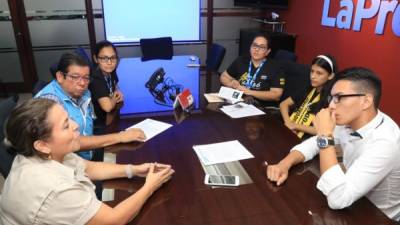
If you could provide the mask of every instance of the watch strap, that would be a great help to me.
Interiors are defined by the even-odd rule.
[[[334,146],[335,145],[334,138],[332,137],[327,137],[328,143],[328,145]]]

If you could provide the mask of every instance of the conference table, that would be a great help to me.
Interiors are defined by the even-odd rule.
[[[181,91],[186,88],[190,90],[194,98],[195,108],[199,108],[199,66],[192,66],[195,65],[199,65],[200,62],[198,57],[189,55],[182,55],[180,56],[173,56],[171,60],[163,59],[152,60],[146,61],[142,61],[140,57],[128,58],[123,58],[121,59],[117,68],[117,72],[119,80],[119,86],[124,95],[124,104],[120,111],[120,116],[128,116],[133,114],[166,111],[171,111],[173,100],[171,97],[171,93],[175,95],[177,90],[173,87],[180,87]],[[159,84],[157,88],[162,93],[158,101],[151,93],[149,89],[145,87],[146,82],[150,79],[151,75],[159,68],[163,68],[165,72],[164,82]]]
[[[164,184],[146,203],[137,217],[128,224],[159,225],[177,225],[181,224],[202,225],[262,225],[266,224],[277,225],[324,224],[335,225],[357,224],[368,225],[386,225],[395,224],[367,199],[362,198],[346,209],[338,210],[330,210],[325,197],[316,187],[319,174],[319,163],[318,158],[306,163],[298,165],[291,169],[288,180],[282,186],[277,186],[266,179],[264,161],[271,164],[279,162],[299,140],[293,133],[282,124],[275,111],[268,111],[265,115],[238,119],[232,119],[218,110],[220,105],[214,103],[202,106],[200,110],[187,114],[180,112],[173,112],[169,115],[152,115],[150,118],[169,123],[174,126],[144,143],[133,143],[122,145],[117,153],[116,159],[118,163],[130,163],[157,162],[171,164],[175,172],[171,180]],[[194,150],[192,145],[215,143],[232,140],[237,140],[253,154],[254,158],[239,161],[254,182],[236,187],[222,188],[214,188],[204,184],[205,173]],[[115,199],[107,204],[114,206],[131,195],[144,184],[145,178],[134,177],[133,179],[118,179],[105,182],[104,186],[115,188]],[[124,118],[114,122],[109,128],[109,132],[124,129],[144,119],[136,116],[135,118]]]

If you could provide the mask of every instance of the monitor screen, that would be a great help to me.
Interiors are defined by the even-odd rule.
[[[234,5],[237,6],[244,6],[261,8],[278,9],[287,9],[288,7],[288,0],[234,0]]]
[[[157,0],[147,0],[143,1],[133,0],[103,0],[103,13],[106,39],[114,43],[120,43],[139,42],[140,38],[172,37],[172,41],[196,41],[200,40],[200,0],[167,0],[163,1]]]

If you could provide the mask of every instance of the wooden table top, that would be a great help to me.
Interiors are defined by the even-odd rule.
[[[363,198],[354,203],[351,207],[341,210],[330,210],[325,197],[316,187],[319,174],[319,164],[318,159],[297,166],[291,169],[288,180],[280,187],[268,181],[265,174],[265,169],[262,165],[264,159],[271,164],[279,162],[289,151],[292,146],[299,143],[299,139],[284,126],[274,113],[268,113],[262,116],[239,119],[231,119],[211,105],[201,112],[184,115],[185,119],[178,123],[174,116],[155,116],[151,118],[173,124],[172,127],[143,144],[133,143],[114,147],[122,149],[117,152],[117,162],[138,164],[145,162],[157,162],[171,164],[176,171],[171,180],[163,185],[146,203],[139,214],[130,224],[179,225],[177,224],[208,225],[262,225],[267,224],[276,225],[321,224],[338,225],[353,224],[374,225],[395,224],[368,200]],[[204,184],[204,171],[192,147],[194,145],[220,142],[238,139],[256,158],[239,161],[254,182],[253,183],[231,188],[212,188]],[[104,183],[105,187],[111,187],[116,188],[114,201],[107,204],[115,205],[132,194],[144,184],[144,178],[134,178],[130,180],[126,179],[111,180]],[[144,119],[133,118],[131,119],[120,119],[109,129],[114,130],[121,130]]]

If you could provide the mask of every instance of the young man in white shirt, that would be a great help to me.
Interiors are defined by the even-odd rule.
[[[333,209],[346,208],[364,195],[388,216],[396,221],[400,221],[400,162],[400,131],[396,123],[389,117],[378,110],[381,93],[381,80],[371,71],[364,68],[351,68],[342,72],[332,89],[329,107],[320,111],[313,122],[317,131],[317,135],[306,140],[300,144],[293,147],[289,154],[277,164],[268,166],[266,170],[268,179],[280,185],[287,179],[289,169],[296,164],[312,159],[315,155],[319,154],[321,176],[316,187],[327,196],[329,206]],[[336,149],[339,145],[343,151],[344,172],[339,165],[336,154]]]

